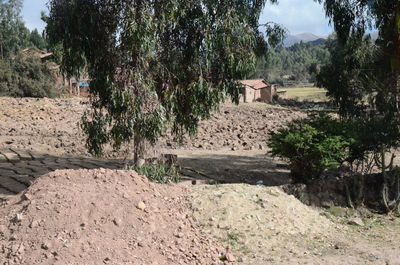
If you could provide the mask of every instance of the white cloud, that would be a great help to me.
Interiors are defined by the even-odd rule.
[[[322,6],[312,0],[280,0],[278,5],[267,3],[260,17],[260,23],[265,23],[271,21],[281,24],[288,29],[290,34],[297,34],[305,32],[309,32],[318,35],[329,35],[332,31],[332,27],[328,25],[328,20],[325,16],[325,12]]]

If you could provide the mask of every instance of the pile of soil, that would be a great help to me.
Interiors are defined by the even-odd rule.
[[[207,264],[220,264],[219,255],[223,250],[215,246],[195,229],[190,211],[186,206],[187,192],[186,188],[175,185],[162,185],[151,183],[144,177],[132,171],[97,169],[99,170],[59,170],[45,175],[38,179],[25,191],[0,207],[0,264],[7,264]]]
[[[322,216],[318,210],[304,205],[292,195],[288,195],[279,187],[254,186],[243,184],[228,184],[212,186],[194,186],[192,205],[196,222],[201,227],[203,232],[213,236],[216,242],[220,242],[234,254],[240,264],[268,264],[273,261],[282,264],[299,264],[298,259],[305,261],[311,256],[315,262],[315,256],[330,253],[334,247],[340,243],[341,237],[335,237],[343,227]],[[315,264],[322,264],[323,260],[318,260]],[[336,264],[348,264],[340,262]]]

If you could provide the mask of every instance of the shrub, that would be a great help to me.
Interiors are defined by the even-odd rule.
[[[27,97],[54,97],[58,94],[55,89],[55,74],[52,70],[51,71],[46,63],[42,63],[39,58],[24,58],[21,54],[11,60],[5,61],[0,60],[0,96]]]
[[[139,174],[146,176],[149,180],[163,184],[166,184],[172,182],[176,183],[180,181],[180,175],[178,170],[175,166],[171,166],[166,163],[161,163],[159,164],[152,164],[134,168],[135,171]]]
[[[325,115],[326,116],[315,116],[307,119],[297,120],[292,122],[286,127],[280,129],[277,133],[272,135],[268,142],[268,146],[272,149],[271,152],[272,156],[277,156],[288,160],[293,180],[296,183],[307,183],[312,180],[319,178],[322,172],[326,169],[335,169],[343,163],[348,158],[348,150],[351,140],[347,139],[343,134],[342,126],[340,122]]]

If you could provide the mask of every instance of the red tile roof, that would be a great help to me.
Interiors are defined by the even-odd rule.
[[[248,87],[252,88],[256,90],[263,89],[261,88],[267,87],[270,85],[263,79],[253,79],[251,80],[240,80],[239,82],[245,86]]]

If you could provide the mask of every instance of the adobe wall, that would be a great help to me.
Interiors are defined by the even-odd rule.
[[[260,90],[260,99],[265,102],[270,103],[273,101],[273,97],[276,92],[274,86],[269,86]]]

